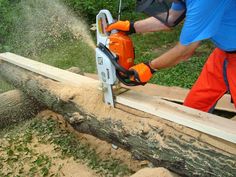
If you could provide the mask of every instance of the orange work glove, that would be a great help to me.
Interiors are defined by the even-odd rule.
[[[155,71],[155,70],[150,67],[149,63],[141,63],[139,64],[138,64],[134,66],[129,69],[130,70],[134,72],[134,74],[133,78],[130,79],[133,80],[134,80],[138,82],[146,84],[144,83],[146,83],[150,80],[152,76]]]
[[[109,32],[113,30],[123,31],[128,33],[129,34],[135,33],[134,23],[127,20],[128,21],[118,21],[109,25],[106,29],[107,32]]]

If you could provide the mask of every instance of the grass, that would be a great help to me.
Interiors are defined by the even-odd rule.
[[[69,40],[59,44],[58,45],[57,47],[51,48],[45,50],[38,55],[40,56],[33,56],[32,58],[38,61],[57,67],[64,69],[66,69],[72,67],[79,67],[82,71],[94,73],[96,70],[95,52],[93,48],[89,47],[87,44],[80,40]]]
[[[54,146],[54,150],[61,152],[62,156],[59,158],[66,158],[73,157],[75,160],[85,164],[92,169],[97,173],[103,176],[123,176],[131,174],[131,170],[128,169],[126,165],[115,159],[102,159],[96,154],[95,150],[87,146],[89,145],[82,144],[78,141],[75,135],[63,129],[61,129],[59,123],[54,120],[50,119],[42,119],[38,118],[33,120],[22,123],[16,127],[13,127],[0,131],[0,168],[2,169],[0,172],[0,177],[15,176],[58,176],[60,170],[63,166],[59,166],[57,172],[52,173],[52,169],[54,165],[54,161],[55,157],[51,157],[50,155],[44,153],[40,153],[34,150],[35,144],[32,146],[35,136],[39,141],[39,143],[44,144],[50,144]]]

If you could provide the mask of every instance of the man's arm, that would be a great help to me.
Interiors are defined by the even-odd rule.
[[[166,31],[172,29],[170,28],[154,17],[150,17],[143,20],[137,21],[134,24],[134,26],[136,33],[143,33],[149,32]],[[181,14],[182,16],[182,14],[184,10],[178,11],[172,10],[171,8],[170,13],[170,15],[168,21],[171,23],[175,21]]]
[[[154,32],[166,30],[170,30],[170,28],[165,25],[157,19],[153,17],[148,17],[150,18],[147,18],[143,20],[136,21],[134,24],[134,26],[136,33],[139,33]]]
[[[184,46],[179,43],[173,48],[159,57],[155,59],[148,63],[141,63],[134,66],[129,69],[135,73],[133,77],[131,77],[131,79],[144,84],[148,82],[151,78],[153,74],[156,70],[162,69],[174,66],[175,65],[184,60],[188,59],[194,53],[195,49],[199,46],[200,42],[196,42],[186,46]]]
[[[195,42],[187,46],[182,45],[179,43],[174,47],[159,57],[155,59],[150,62],[150,67],[157,70],[171,67],[176,65],[182,61],[187,59],[192,56],[197,47],[199,46],[200,42],[200,41],[196,42]]]

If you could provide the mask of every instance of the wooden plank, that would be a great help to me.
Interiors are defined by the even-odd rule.
[[[152,84],[149,83],[144,86],[128,87],[123,85],[122,87],[128,88],[135,91],[139,92],[144,93],[151,96],[157,96],[158,98],[182,104],[187,95],[189,91],[189,89],[182,88],[178,87],[170,87],[153,84]],[[218,102],[215,109],[217,110],[230,112],[235,113],[236,113],[236,108],[235,110],[234,104],[231,103],[231,97],[229,94],[225,94]],[[98,79],[97,74],[85,73],[85,76],[95,79]]]
[[[162,118],[179,124],[208,134],[217,137],[224,139],[231,142],[236,143],[236,122],[231,120],[226,119],[218,116],[203,112],[170,102],[152,97],[133,91],[129,91],[125,93],[116,97],[116,102],[151,114]]]
[[[79,84],[81,81],[82,79],[83,83],[88,83],[90,83],[88,84],[94,83],[98,84],[99,82],[93,79],[80,75],[61,69],[55,67],[39,62],[20,56],[16,55],[12,53],[6,52],[8,53],[4,53],[0,54],[0,60],[6,61],[13,64],[23,68],[27,70],[31,71],[49,78],[54,80],[62,82],[70,85]]]
[[[216,137],[224,139],[231,142],[236,143],[236,122],[229,120],[210,114],[206,113],[186,107],[160,99],[156,97],[145,95],[134,91],[130,91],[116,97],[116,102],[154,115],[173,122],[180,124]],[[80,85],[82,80],[84,84],[95,84],[99,85],[99,82],[93,79],[83,76],[78,75],[70,72],[47,65],[42,63],[9,53],[0,54],[0,59],[34,72],[55,80],[71,85]]]
[[[144,93],[153,96],[157,96],[163,99],[180,103],[183,103],[189,91],[189,89],[186,89],[178,87],[169,87],[152,84],[146,84],[145,86],[141,86],[130,88],[133,90],[140,92],[146,92]],[[216,106],[216,110],[226,111],[236,113],[236,110],[233,103],[231,103],[231,97],[229,94],[225,94],[218,102]]]

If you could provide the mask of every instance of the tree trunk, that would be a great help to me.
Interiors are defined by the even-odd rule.
[[[5,127],[14,124],[12,123],[17,123],[27,119],[33,118],[38,113],[42,110],[43,106],[32,97],[25,95],[22,91],[18,90],[12,90],[7,92],[0,94],[0,128],[4,128]],[[79,67],[72,67],[68,69],[68,71],[79,74],[83,75],[84,74]]]
[[[97,89],[97,85],[81,82],[81,87],[75,87],[56,82],[10,64],[3,62],[0,66],[0,73],[4,76],[6,80],[22,90],[28,95],[32,96],[39,102],[45,105],[54,111],[62,114],[69,123],[79,132],[90,134],[114,144],[131,152],[137,159],[148,160],[156,166],[160,166],[165,167],[181,175],[206,177],[215,176],[233,177],[236,176],[236,145],[232,143],[216,138],[175,123],[164,120],[159,117],[148,114],[123,105],[119,104],[115,108],[105,105],[102,101],[102,93]]]
[[[42,107],[40,105],[34,98],[27,96],[19,90],[13,90],[0,94],[0,128],[4,128],[5,127],[24,120],[29,119],[33,117],[40,111]]]

